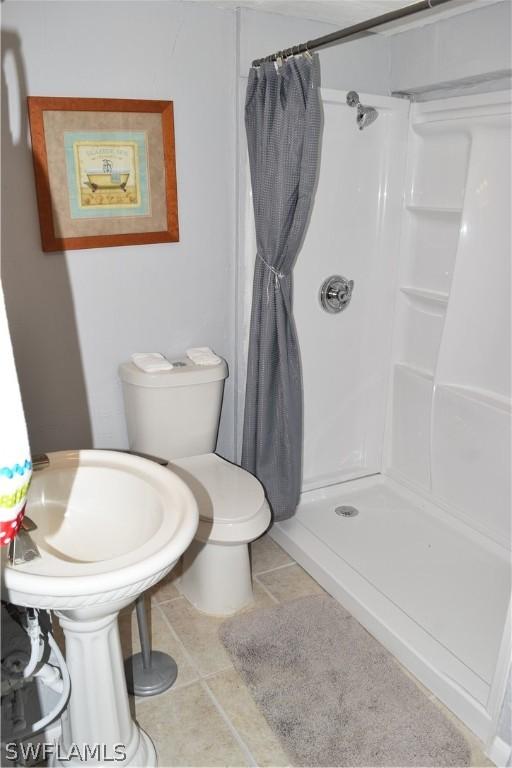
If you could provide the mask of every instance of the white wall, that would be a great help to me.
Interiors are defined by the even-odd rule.
[[[239,181],[237,241],[238,245],[237,284],[237,371],[235,383],[236,411],[236,456],[241,454],[242,428],[245,394],[245,374],[253,269],[252,256],[247,258],[248,253],[253,254],[252,243],[254,239],[252,205],[248,195],[249,181],[246,177],[248,170],[244,121],[244,106],[247,77],[253,60],[285,48],[336,31],[337,26],[308,19],[250,10],[242,7],[238,13],[238,103],[238,144],[237,149]],[[385,94],[389,93],[389,39],[373,35],[349,43],[319,50],[321,86],[325,88],[344,90],[355,89],[362,93]]]
[[[346,90],[350,89],[379,94],[388,94],[390,65],[389,52],[389,39],[382,36],[371,35],[361,39],[319,50],[321,69],[321,85],[326,88]],[[240,49],[239,60],[241,76],[247,76],[252,61],[281,49],[336,31],[337,26],[316,21],[245,9],[240,9]]]
[[[390,86],[392,91],[423,91],[436,86],[464,81],[469,83],[510,75],[511,59],[511,15],[512,5],[510,0],[503,1],[472,10],[426,26],[410,30],[390,37],[390,53],[391,57]],[[481,86],[479,90],[488,90],[488,86]],[[499,87],[505,87],[502,82]]]
[[[237,118],[237,88],[254,58],[334,30],[332,24],[247,10],[221,9],[207,3],[147,0],[143,2],[34,0],[7,0],[2,5],[4,71],[8,89],[3,95],[2,167],[3,199],[2,244],[2,276],[33,451],[82,446],[126,446],[121,390],[117,378],[117,364],[135,350],[157,350],[170,354],[193,344],[208,343],[227,359],[232,371],[225,397],[219,447],[223,454],[232,456],[234,423],[235,313],[237,141],[241,158],[245,140]],[[25,107],[26,94],[174,99],[181,243],[88,250],[43,255],[41,248]],[[481,10],[393,37],[371,36],[320,51],[323,87],[382,94],[428,81],[471,75],[502,65],[506,49],[503,12],[485,9],[485,34],[480,34]],[[441,34],[441,25],[452,25],[457,45],[442,53],[442,70],[420,77],[434,56],[428,41]],[[104,44],[109,57],[97,53]]]
[[[126,445],[123,404],[116,366],[134,350],[157,350],[169,355],[194,344],[209,344],[227,359],[234,374],[235,340],[235,237],[236,93],[237,72],[246,76],[252,59],[284,46],[332,31],[332,25],[296,18],[242,10],[236,27],[236,12],[201,3],[165,2],[76,2],[7,0],[3,5],[3,71],[7,85],[3,110],[2,173],[3,186],[2,273],[13,340],[33,451],[73,447]],[[180,243],[42,254],[25,109],[25,95],[50,95],[174,99],[180,230]],[[324,86],[383,93],[388,92],[388,40],[373,37],[321,52],[322,78]],[[231,457],[233,448],[234,407],[232,374],[227,386],[219,442],[219,451]],[[97,53],[104,45],[109,57]]]
[[[511,21],[512,3],[508,0],[498,0],[439,21],[396,34],[372,35],[319,50],[322,86],[342,90],[353,89],[364,92],[387,95],[395,91],[414,91],[432,88],[447,83],[479,81],[510,75],[511,62]],[[240,9],[240,42],[239,65],[240,75],[246,75],[252,60],[289,46],[330,33],[338,27],[321,22],[246,9]],[[483,85],[478,90],[488,90],[489,86]],[[503,81],[498,87],[504,88]]]
[[[512,676],[509,672],[506,689],[501,711],[498,730],[498,736],[508,747],[512,747]],[[508,759],[507,766],[512,765],[512,752]]]
[[[126,437],[121,393],[116,367],[134,351],[180,352],[190,345],[209,344],[232,365],[234,350],[234,307],[235,61],[235,12],[196,3],[164,2],[7,2],[3,3],[4,65],[9,93],[9,110],[3,109],[3,283],[33,451],[86,446],[126,446]],[[52,254],[41,253],[31,158],[27,136],[25,95],[174,99],[180,230],[180,243],[84,250]],[[228,382],[219,447],[229,457],[233,442],[233,388]],[[10,135],[21,120],[21,135]],[[17,60],[18,74],[15,78],[13,60]]]

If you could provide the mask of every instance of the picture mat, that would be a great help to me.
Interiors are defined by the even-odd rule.
[[[52,202],[55,236],[59,238],[80,237],[98,235],[132,234],[167,230],[166,198],[162,127],[161,117],[160,113],[116,112],[97,112],[61,110],[45,110],[43,114],[43,118],[48,165],[48,180]],[[151,212],[148,216],[131,216],[78,219],[72,219],[70,206],[64,137],[66,131],[74,132],[83,131],[116,131],[120,132],[133,131],[144,131],[147,137],[148,169],[150,182]]]

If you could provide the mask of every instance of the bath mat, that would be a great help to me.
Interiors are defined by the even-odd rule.
[[[234,617],[224,622],[220,629],[221,639],[259,707],[296,766],[437,766],[469,766],[470,750],[464,738],[444,715],[402,670],[392,655],[330,596],[319,595],[299,599],[279,606]]]

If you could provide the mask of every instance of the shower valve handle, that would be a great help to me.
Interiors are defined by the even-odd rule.
[[[348,282],[341,285],[331,286],[327,293],[327,299],[331,300],[335,300],[339,302],[347,302],[350,300],[354,284],[353,280],[348,281]]]
[[[348,280],[344,277],[339,275],[333,275],[325,280],[320,291],[320,302],[323,309],[329,313],[339,313],[345,309],[351,301],[354,284],[354,280]]]

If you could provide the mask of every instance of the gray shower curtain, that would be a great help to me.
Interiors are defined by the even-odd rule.
[[[264,486],[275,522],[293,515],[299,500],[302,469],[302,386],[299,348],[292,312],[292,270],[307,227],[317,175],[321,126],[321,111],[316,75],[318,63],[316,56],[305,55],[287,60],[278,67],[269,62],[250,70],[245,109],[257,244],[249,344],[242,456],[242,466],[257,476]]]

